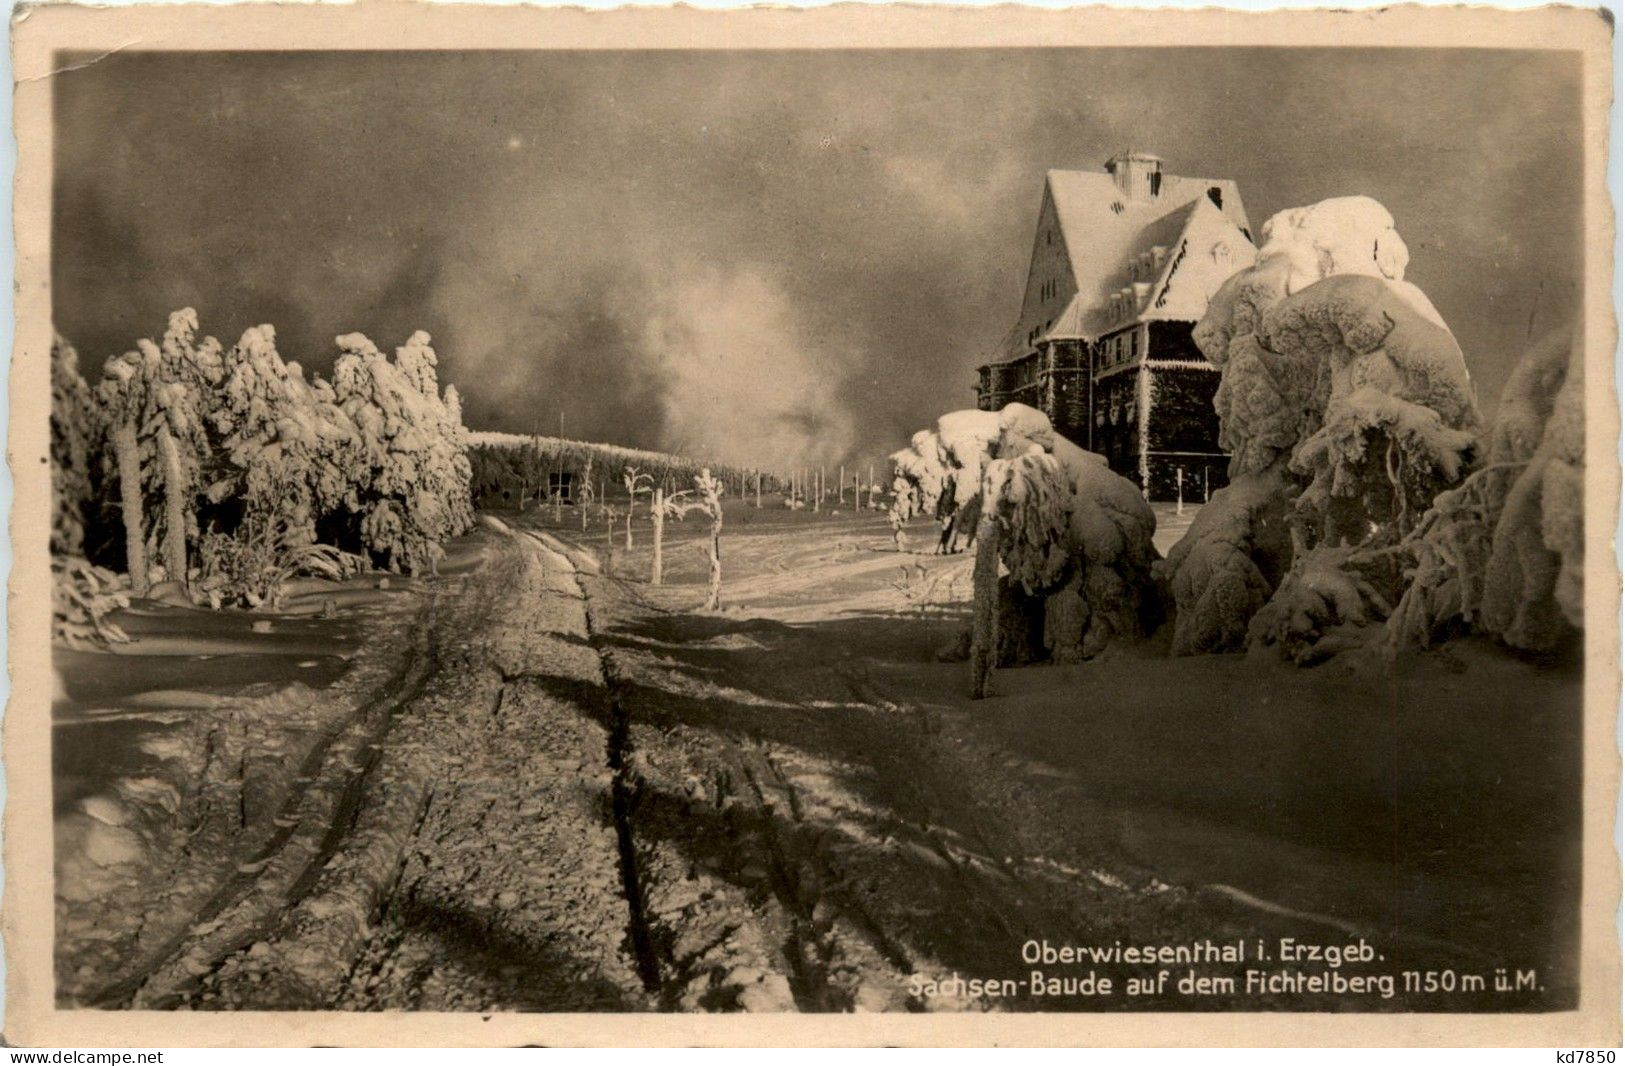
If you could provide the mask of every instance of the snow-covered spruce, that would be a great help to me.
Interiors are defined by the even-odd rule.
[[[472,472],[463,445],[464,433],[439,395],[428,334],[419,331],[399,350],[393,363],[360,333],[337,337],[341,353],[334,367],[334,394],[338,405],[356,428],[350,509],[359,516],[360,543],[377,560],[393,570],[420,573],[432,570],[442,553],[441,542],[468,530],[474,521],[468,488]]]
[[[1455,489],[1439,495],[1415,532],[1401,545],[1407,588],[1389,622],[1389,640],[1396,645],[1428,645],[1469,623],[1515,648],[1546,653],[1563,646],[1582,625],[1584,435],[1581,350],[1564,338],[1549,338],[1526,353],[1504,389],[1497,419],[1490,431],[1484,464]]]
[[[1031,609],[1041,604],[1042,624],[1034,652],[1065,663],[1095,657],[1114,639],[1139,637],[1144,632],[1152,585],[1154,514],[1135,484],[1111,471],[1103,455],[1085,451],[1054,431],[1046,415],[1025,405],[1012,403],[997,413],[998,437],[989,448],[978,496],[980,508],[994,518],[998,529],[1006,614],[1026,617]],[[1001,662],[1020,653],[1004,641]]]
[[[161,343],[141,339],[135,350],[107,359],[96,393],[114,452],[126,538],[126,564],[134,593],[144,596],[152,578],[152,560],[161,546],[161,576],[182,583],[188,578],[188,541],[197,538],[195,504],[200,466],[210,449],[203,416],[221,377],[221,347],[212,337],[196,344],[197,316],[190,308],[173,313]],[[148,508],[149,496],[162,500],[158,508]]]
[[[1405,535],[1438,493],[1458,483],[1473,458],[1479,417],[1463,355],[1449,331],[1421,314],[1384,279],[1348,275],[1331,277],[1289,297],[1266,313],[1259,336],[1268,350],[1294,360],[1310,359],[1328,368],[1329,391],[1318,429],[1297,445],[1290,460],[1293,471],[1311,479],[1295,506],[1314,541],[1353,544]]]
[[[355,442],[356,427],[337,405],[332,387],[322,379],[306,383],[299,363],[285,363],[276,350],[274,329],[267,324],[249,329],[227,355],[227,370],[213,418],[235,472],[211,487],[211,496],[236,496],[250,514],[283,511],[286,523],[300,541],[315,541],[317,515],[341,507],[350,496],[352,478],[346,461]]]
[[[894,455],[894,468],[901,485],[898,508],[917,509],[934,498],[961,524],[976,519],[975,607],[971,643],[974,693],[983,694],[991,667],[1047,658],[1074,662],[1097,655],[1112,639],[1142,634],[1151,585],[1153,514],[1134,484],[1111,472],[1103,456],[1082,450],[1057,433],[1046,416],[1027,405],[1011,404],[998,412],[958,411],[942,416],[935,431],[916,434],[912,447]]]
[[[943,535],[937,546],[939,553],[952,548],[952,525],[955,514],[955,493],[952,472],[943,459],[943,449],[935,430],[922,430],[914,433],[909,447],[895,452],[890,457],[893,469],[893,499],[890,515],[896,546],[903,550],[902,525],[914,516],[928,515],[943,523]]]
[[[1176,656],[1236,650],[1245,643],[1250,619],[1268,600],[1292,565],[1293,549],[1289,517],[1295,483],[1286,472],[1284,458],[1264,469],[1237,474],[1199,510],[1186,534],[1157,566],[1167,582],[1170,598],[1175,605],[1170,650]]]
[[[54,346],[51,457],[56,498],[52,552],[65,558],[83,550],[90,568],[125,568],[132,594],[144,596],[159,579],[158,595],[211,603],[271,603],[283,581],[300,572],[340,577],[363,563],[349,552],[370,551],[379,564],[416,571],[431,565],[441,541],[467,530],[473,521],[461,403],[452,390],[440,397],[428,334],[415,333],[391,363],[358,334],[333,383],[305,377],[300,366],[279,356],[271,326],[254,327],[228,352],[213,338],[198,339],[198,315],[189,308],[172,313],[161,341],[140,340],[133,350],[107,360],[94,391],[79,378],[73,349],[61,340]],[[85,540],[85,516],[117,511],[125,527],[124,548]],[[97,477],[102,438],[106,439],[107,475]]]
[[[344,508],[353,495],[351,458],[356,448],[356,427],[337,404],[332,386],[320,377],[308,383],[298,362],[285,362],[277,351],[273,326],[250,327],[225,357],[225,372],[211,420],[229,464],[207,490],[211,503],[234,502],[241,512],[237,524],[228,530],[211,529],[201,538],[199,594],[214,606],[237,601],[252,606],[275,602],[283,581],[296,572],[314,572],[336,577],[360,568],[361,560],[332,546],[317,546],[319,520]]]
[[[1232,453],[1232,485],[1216,494],[1161,568],[1177,610],[1172,648],[1175,654],[1230,650],[1245,642],[1281,648],[1300,663],[1325,657],[1315,646],[1326,632],[1375,634],[1402,590],[1402,571],[1391,549],[1417,526],[1436,495],[1459,484],[1475,459],[1478,415],[1463,355],[1425,294],[1402,278],[1409,255],[1386,210],[1369,198],[1349,196],[1279,213],[1266,224],[1257,261],[1226,282],[1193,332],[1199,347],[1223,371],[1216,399],[1222,444]]]
[[[1250,651],[1273,650],[1300,666],[1314,665],[1337,654],[1370,644],[1383,632],[1382,625],[1392,607],[1386,591],[1393,585],[1394,567],[1387,553],[1338,544],[1322,544],[1298,554],[1289,572],[1269,600],[1251,617],[1246,638]]]
[[[100,414],[90,387],[80,373],[77,351],[59,336],[55,336],[51,351],[51,382],[52,394],[49,451],[53,498],[53,511],[50,546],[53,556],[75,556],[83,551],[87,513],[93,497],[91,462],[97,450],[97,438],[105,431],[99,424]]]
[[[1262,227],[1262,243],[1253,265],[1235,274],[1221,286],[1193,331],[1194,340],[1209,360],[1224,371],[1215,401],[1220,417],[1220,444],[1231,456],[1231,476],[1267,468],[1319,426],[1318,413],[1323,410],[1330,390],[1329,367],[1313,359],[1293,359],[1264,348],[1257,335],[1265,313],[1287,297],[1335,274],[1357,274],[1385,279],[1426,303],[1420,291],[1402,281],[1409,254],[1387,210],[1367,197],[1340,197],[1278,212]]]

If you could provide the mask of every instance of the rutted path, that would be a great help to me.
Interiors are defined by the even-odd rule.
[[[437,618],[438,663],[420,695],[384,738],[349,822],[332,827],[340,842],[304,892],[290,899],[270,927],[220,960],[200,981],[190,1001],[201,1007],[471,1010],[543,1010],[642,1009],[652,1004],[634,938],[616,823],[613,714],[598,655],[591,645],[582,594],[569,561],[533,538],[492,523],[502,544],[455,605]]]

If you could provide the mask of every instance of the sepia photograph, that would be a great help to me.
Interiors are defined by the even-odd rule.
[[[1402,1044],[1483,1019],[1504,1042],[1619,1038],[1617,795],[1617,459],[1611,218],[1602,176],[1612,25],[1591,11],[1386,13],[1352,36],[1330,15],[1110,12],[942,13],[912,40],[882,11],[633,13],[512,12],[483,33],[367,32],[366,13],[63,9],[18,15],[18,321],[11,390],[15,560],[7,747],[7,953],[33,1016],[122,1036],[200,1015],[199,1042],[235,1042],[231,1012],[251,1012],[257,1040],[309,1043],[350,1017],[469,1024],[473,1042],[619,1042],[623,1014],[709,1017],[706,1043],[762,1039],[750,1015],[880,1015],[847,1040],[916,1043],[915,1015],[953,1016],[968,1042],[1023,1014],[1042,1043],[1048,1016],[1151,1014],[1116,1039],[1157,1042],[1157,1016],[1279,1016],[1312,1043],[1318,1016],[1388,1018],[1361,1040]],[[546,1039],[479,1023],[572,1015]],[[323,41],[320,17],[358,32]]]

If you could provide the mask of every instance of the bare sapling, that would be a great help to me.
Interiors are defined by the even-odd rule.
[[[631,551],[634,546],[632,524],[637,498],[640,494],[648,494],[654,485],[652,476],[628,465],[623,472],[623,484],[627,490],[628,500],[625,518],[625,529],[624,546],[627,551]]]
[[[720,610],[720,591],[722,578],[720,540],[723,523],[722,497],[725,492],[725,483],[711,475],[707,467],[694,477],[695,489],[675,493],[662,499],[660,505],[662,515],[680,520],[690,513],[696,511],[704,513],[711,518],[710,535],[706,542],[709,565],[708,589],[704,610]]]
[[[581,486],[576,502],[580,510],[581,530],[585,535],[588,527],[588,509],[594,498],[592,479],[593,458],[590,454],[586,460],[580,479]]]

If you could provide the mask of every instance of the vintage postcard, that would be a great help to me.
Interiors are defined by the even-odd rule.
[[[1613,23],[1599,11],[1396,8],[1348,13],[910,8],[559,10],[366,4],[20,8],[15,17],[17,294],[9,456],[16,487],[5,744],[6,1040],[19,1045],[1009,1044],[1618,1045],[1618,579],[1611,545],[1619,506],[1612,207],[1605,183]]]

